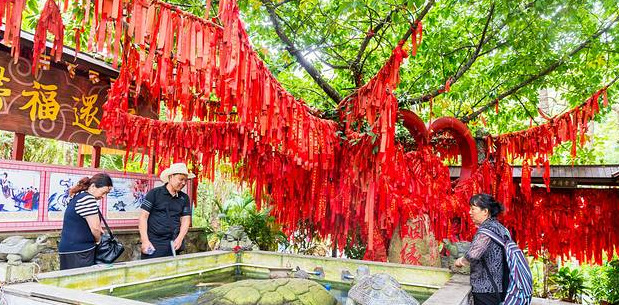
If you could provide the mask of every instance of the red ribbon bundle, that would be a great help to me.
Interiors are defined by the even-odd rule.
[[[552,193],[548,193],[545,188],[532,188],[532,196],[530,201],[522,196],[515,197],[513,209],[510,213],[512,217],[504,222],[520,245],[527,245],[529,255],[537,255],[542,250],[546,250],[552,259],[562,255],[572,255],[582,262],[591,261],[601,264],[603,251],[611,257],[615,251],[615,246],[619,244],[619,231],[615,229],[619,227],[619,210],[616,205],[619,200],[619,189],[553,189]]]
[[[504,134],[495,137],[489,136],[487,139],[489,148],[494,148],[493,154],[497,160],[503,160],[502,162],[518,158],[528,161],[528,165],[532,165],[534,161],[539,166],[543,165],[545,168],[545,182],[548,188],[549,182],[549,167],[548,158],[552,154],[555,147],[566,141],[572,141],[572,157],[576,157],[576,148],[578,142],[584,144],[589,121],[600,111],[599,102],[600,95],[603,95],[606,101],[606,87],[598,91],[594,94],[582,104],[565,113],[553,118],[547,123],[521,131]],[[531,183],[523,179],[523,183]]]
[[[54,57],[55,61],[59,61],[61,58],[63,50],[64,26],[62,21],[62,17],[59,9],[54,0],[47,0],[43,9],[34,34],[33,47],[32,74],[36,75],[38,68],[39,55],[45,52],[47,32],[48,31],[54,35],[54,40],[50,55]]]
[[[2,43],[12,46],[11,53],[13,57],[14,63],[17,63],[20,53],[20,36],[21,30],[22,14],[25,4],[25,0],[0,0],[0,25],[4,17],[6,18],[4,35],[3,38]]]
[[[422,44],[421,43],[423,34],[422,24],[419,20],[414,27],[411,24],[411,29],[413,32],[411,36],[412,49],[411,54],[414,58],[417,54],[418,46]]]

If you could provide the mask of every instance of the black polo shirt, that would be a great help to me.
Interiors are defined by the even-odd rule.
[[[179,191],[176,196],[172,196],[166,187],[167,183],[165,185],[151,189],[146,195],[140,208],[150,213],[147,224],[147,231],[148,237],[151,242],[168,242],[176,237],[180,230],[180,218],[183,216],[191,216],[191,206],[189,197],[186,193]]]

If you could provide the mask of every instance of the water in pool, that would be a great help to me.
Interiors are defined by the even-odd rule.
[[[152,282],[144,284],[126,287],[117,288],[112,291],[105,290],[97,293],[135,300],[148,303],[162,305],[193,305],[200,296],[207,291],[218,286],[238,280],[249,279],[248,277],[237,277],[228,275],[224,276],[204,276],[193,276],[178,278],[171,280]],[[322,283],[337,300],[344,304],[346,303],[349,287],[348,285],[333,283]],[[415,297],[418,301],[423,302],[431,295],[427,294],[420,294],[414,292],[410,294]]]
[[[157,298],[151,299],[141,299],[141,301],[154,304],[163,305],[193,305],[202,294],[215,286],[212,287],[198,287],[194,290],[183,294],[178,294],[170,296],[161,296]],[[329,292],[344,305],[347,298],[347,291],[343,290],[333,289]]]

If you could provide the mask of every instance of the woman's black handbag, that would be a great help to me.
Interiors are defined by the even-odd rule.
[[[101,263],[110,264],[120,257],[124,251],[124,247],[113,234],[106,221],[99,210],[99,215],[105,226],[107,230],[107,233],[102,234],[100,244],[96,247],[95,258],[95,263]]]

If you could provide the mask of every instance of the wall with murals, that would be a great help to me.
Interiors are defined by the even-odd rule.
[[[69,201],[69,189],[84,177],[89,177],[97,173],[105,172],[112,177],[114,188],[106,197],[99,201],[100,209],[112,227],[137,227],[137,220],[139,213],[139,208],[147,192],[154,187],[161,185],[158,177],[154,175],[134,174],[90,168],[80,168],[65,166],[46,165],[35,163],[7,160],[0,160],[0,232],[18,230],[22,231],[56,229],[61,229],[65,209]]]

